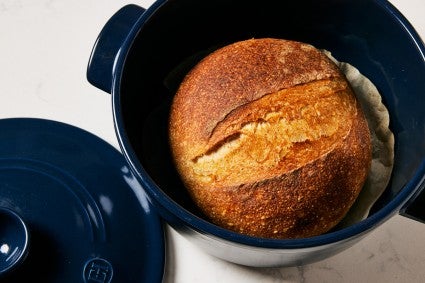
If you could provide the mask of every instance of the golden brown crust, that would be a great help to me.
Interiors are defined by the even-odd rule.
[[[362,112],[347,82],[334,63],[318,50],[307,44],[291,41],[267,38],[247,40],[235,43],[218,50],[205,58],[186,76],[175,97],[171,109],[169,131],[171,148],[177,169],[196,203],[212,221],[221,226],[245,234],[262,237],[281,238],[295,238],[312,236],[326,232],[339,222],[351,206],[361,189],[370,165],[371,148],[368,127]]]
[[[259,40],[253,39],[235,43],[224,47],[216,51],[193,68],[181,85],[173,103],[173,114],[176,120],[180,121],[178,127],[173,127],[170,132],[177,132],[181,129],[190,134],[179,134],[182,138],[186,137],[190,141],[196,136],[197,143],[206,143],[217,124],[227,116],[230,112],[239,107],[276,91],[312,81],[333,77],[340,73],[337,67],[322,53],[310,45],[289,41],[274,39],[265,39]],[[194,145],[193,151],[195,155],[199,155],[203,150]],[[206,146],[203,144],[198,147]]]

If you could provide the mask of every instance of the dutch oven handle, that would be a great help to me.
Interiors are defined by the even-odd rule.
[[[146,10],[138,5],[130,4],[123,7],[112,16],[105,25],[99,35],[94,45],[89,61],[87,71],[87,80],[94,86],[106,92],[111,93],[113,74],[113,68],[115,59],[120,49],[131,29],[139,18]]]
[[[417,189],[413,195],[406,203],[401,209],[399,212],[400,215],[413,219],[420,222],[425,223],[425,179],[422,179]],[[425,160],[422,165],[425,167]]]

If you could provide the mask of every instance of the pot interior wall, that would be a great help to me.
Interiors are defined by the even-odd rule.
[[[405,31],[401,23],[391,18],[391,13],[382,9],[375,1],[353,0],[339,0],[316,1],[312,0],[286,1],[264,0],[261,6],[250,5],[248,1],[221,0],[209,1],[178,0],[165,2],[143,25],[134,41],[126,59],[120,90],[120,109],[128,138],[140,162],[160,188],[177,202],[195,213],[199,214],[189,198],[176,173],[169,153],[167,131],[168,110],[173,96],[181,80],[188,70],[204,56],[216,48],[238,40],[263,37],[274,37],[304,41],[328,50],[339,60],[351,63],[374,82],[380,91],[391,116],[391,128],[396,138],[395,167],[390,185],[376,205],[374,211],[388,203],[403,187],[413,175],[425,155],[424,131],[425,87],[423,76],[425,72],[424,57],[418,52],[412,52],[417,46]],[[365,11],[374,17],[363,17]]]

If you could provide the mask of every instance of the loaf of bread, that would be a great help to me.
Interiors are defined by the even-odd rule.
[[[357,198],[369,171],[371,160],[371,143],[369,129],[361,108],[348,82],[336,65],[322,52],[309,44],[282,39],[262,38],[240,41],[223,47],[206,56],[187,74],[174,97],[170,112],[169,125],[170,146],[177,170],[194,201],[208,218],[217,225],[246,235],[268,238],[300,238],[318,235],[328,231],[341,221]]]

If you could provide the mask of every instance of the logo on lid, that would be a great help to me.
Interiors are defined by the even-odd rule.
[[[100,258],[93,258],[86,262],[86,263],[84,267],[83,275],[84,281],[86,283],[110,283],[112,279],[113,275],[113,270],[112,266],[107,260]]]

